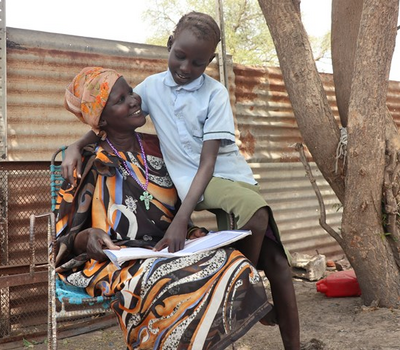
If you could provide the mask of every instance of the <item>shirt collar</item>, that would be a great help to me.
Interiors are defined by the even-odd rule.
[[[203,73],[200,77],[188,84],[182,85],[177,84],[174,80],[170,71],[168,70],[166,75],[164,78],[164,84],[168,86],[177,90],[196,91],[203,85],[205,78]]]

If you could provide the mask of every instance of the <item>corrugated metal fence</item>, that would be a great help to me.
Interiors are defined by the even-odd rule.
[[[29,264],[28,219],[30,214],[48,211],[50,207],[48,180],[49,159],[54,150],[77,139],[88,130],[62,107],[65,86],[84,66],[102,66],[112,68],[122,73],[133,86],[149,75],[166,69],[167,52],[165,48],[152,46],[7,28],[7,109],[7,136],[7,155],[0,164],[0,266]],[[342,254],[341,249],[331,237],[321,229],[318,223],[319,209],[317,200],[293,145],[302,141],[279,69],[275,68],[262,69],[235,65],[227,59],[229,90],[238,128],[238,143],[262,187],[262,192],[272,207],[281,230],[283,241],[292,252],[321,253],[332,257]],[[11,337],[16,332],[30,328],[26,319],[45,322],[47,292],[45,280],[35,284],[9,288],[0,288],[0,341]],[[312,167],[326,205],[328,222],[337,230],[340,225],[341,215],[334,207],[338,200],[313,163]],[[391,82],[387,106],[399,122],[400,83]],[[321,74],[333,112],[337,115],[332,78],[329,74]],[[211,214],[204,212],[194,214],[194,220],[209,228],[215,228],[215,220]],[[38,238],[38,259],[46,259],[45,226]],[[217,64],[212,64],[206,72],[218,80]],[[149,121],[144,131],[153,132]],[[33,317],[32,312],[39,317]]]

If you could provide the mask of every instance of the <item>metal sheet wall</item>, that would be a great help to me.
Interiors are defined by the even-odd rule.
[[[64,88],[83,67],[90,66],[102,66],[112,68],[124,74],[129,82],[134,85],[148,75],[157,71],[161,71],[165,63],[165,54],[161,48],[151,48],[138,45],[132,47],[127,44],[101,40],[29,31],[7,28],[7,64],[8,78],[7,82],[8,108],[8,143],[9,147],[8,160],[12,161],[31,160],[48,160],[55,149],[62,145],[67,144],[83,135],[88,129],[63,107]],[[157,52],[157,58],[146,53]],[[147,59],[136,59],[142,55]]]
[[[65,87],[79,70],[86,66],[100,65],[113,68],[122,73],[133,86],[149,75],[166,69],[167,50],[162,47],[121,42],[7,28],[7,60],[8,156],[7,161],[47,161],[56,147],[62,144],[68,144],[83,134],[88,129],[63,108],[63,96]],[[263,69],[237,65],[233,67],[231,59],[228,65],[229,88],[240,133],[243,154],[254,161],[281,162],[298,162],[298,157],[292,145],[301,139],[279,68],[269,68]],[[388,107],[398,124],[400,124],[400,82],[389,82]],[[328,74],[320,74],[333,112],[337,116],[332,75]],[[218,78],[218,66],[214,62],[207,72],[213,77]],[[152,130],[149,121],[147,130]]]
[[[88,129],[63,108],[63,96],[66,85],[82,67],[98,65],[113,68],[122,73],[133,86],[151,74],[165,70],[168,53],[165,48],[160,47],[7,28],[7,105],[1,108],[2,113],[7,109],[7,120],[0,120],[0,139],[7,140],[8,156],[0,165],[0,265],[15,265],[28,263],[28,220],[30,213],[46,212],[50,206],[47,186],[48,162],[55,149],[76,140]],[[272,207],[282,234],[282,240],[290,251],[313,254],[317,251],[330,257],[339,256],[343,254],[337,243],[319,226],[318,219],[320,214],[317,200],[294,147],[295,143],[302,141],[279,68],[256,68],[232,64],[229,57],[228,66],[229,90],[238,128],[238,142],[255,175],[261,186],[263,195]],[[34,319],[32,313],[45,317],[46,303],[46,284],[42,282],[30,287],[40,297],[41,303],[34,303],[17,288],[0,290],[0,314],[4,314],[8,326],[0,327],[7,330],[0,337],[9,335],[23,324],[23,320]],[[325,201],[328,223],[339,232],[342,212],[335,210],[339,202],[313,162],[313,172]],[[387,103],[396,123],[400,125],[400,82],[390,82]],[[320,74],[335,117],[337,113],[332,76],[328,74]],[[195,222],[212,229],[216,229],[214,216],[207,212],[194,213]],[[43,261],[47,254],[44,234],[38,237],[38,258]],[[214,62],[206,72],[218,79],[218,67]],[[25,307],[28,303],[40,308],[25,313]],[[148,132],[154,132],[150,122],[143,128]],[[8,128],[5,136],[4,125]]]
[[[63,108],[63,95],[65,86],[80,69],[86,66],[100,65],[113,68],[123,73],[131,84],[135,85],[149,75],[164,70],[166,66],[167,52],[165,48],[146,45],[7,28],[7,56],[8,162],[31,161],[48,161],[54,149],[77,139],[88,129]],[[282,231],[283,239],[293,251],[315,251],[317,246],[328,255],[337,254],[339,248],[319,226],[317,218],[317,201],[298,161],[299,157],[292,145],[302,141],[279,68],[256,68],[232,64],[230,59],[228,66],[229,89],[238,127],[240,147],[262,185],[265,196],[272,204]],[[388,107],[400,125],[400,82],[391,82],[389,87]],[[328,74],[320,74],[333,112],[337,116],[332,76]],[[329,202],[337,202],[333,193],[318,172],[317,177]],[[331,212],[329,216],[335,228],[340,226],[340,214]],[[198,217],[212,227],[212,216],[198,212]],[[207,72],[212,76],[218,78],[217,64],[212,64]],[[144,130],[152,132],[151,123]]]
[[[83,135],[88,129],[63,107],[63,99],[65,87],[80,70],[87,66],[102,66],[114,69],[123,74],[127,81],[134,86],[151,74],[165,70],[167,66],[167,49],[160,47],[71,36],[7,28],[7,54],[8,138],[8,161],[48,160],[55,148],[61,145],[68,144]],[[213,63],[208,70],[210,76],[218,77],[217,64]],[[150,121],[148,123],[146,131],[152,130]]]
[[[293,146],[302,140],[279,68],[256,68],[234,65],[235,81],[236,117],[240,134],[240,146],[261,186],[262,193],[271,206],[282,234],[282,240],[290,251],[313,254],[317,251],[328,256],[336,256],[344,254],[339,246],[319,225],[320,210],[316,196],[299,160],[299,155]],[[338,199],[322,176],[315,163],[311,163],[314,175],[325,202],[328,222],[337,232],[341,221],[341,212],[336,209],[339,203]],[[335,99],[331,75],[323,74],[321,76],[329,102],[335,116],[338,114]]]
[[[316,196],[312,188],[301,163],[249,163],[261,187],[261,193],[273,210],[275,219],[279,227],[283,242],[290,252],[303,253],[313,255],[317,253],[324,254],[329,258],[342,257],[343,251],[333,238],[322,229],[319,224],[320,210]],[[341,220],[341,210],[338,211],[339,201],[317,168],[315,164],[311,164],[312,171],[324,200],[325,205],[327,222],[336,232],[340,232]],[[193,216],[195,222],[209,228],[215,228],[215,219],[213,215],[207,212],[196,212]]]
[[[7,134],[6,111],[7,104],[6,101],[6,40],[5,1],[0,0],[0,102],[0,159],[5,159],[6,157]]]
[[[246,157],[262,187],[262,193],[273,209],[282,234],[283,241],[291,251],[313,254],[317,251],[328,256],[336,256],[344,254],[339,246],[319,225],[319,219],[320,211],[316,197],[302,165],[299,161],[299,155],[294,148],[295,144],[302,141],[280,70],[279,68],[258,68],[234,65],[235,81],[236,117],[240,134],[241,150]],[[327,221],[339,234],[341,222],[341,211],[336,209],[340,207],[338,199],[322,176],[315,163],[311,163],[314,175],[325,202],[327,215]],[[400,82],[390,82],[387,100],[387,105],[396,123],[400,126]],[[332,74],[321,74],[321,79],[334,116],[338,119],[338,113],[336,102]]]

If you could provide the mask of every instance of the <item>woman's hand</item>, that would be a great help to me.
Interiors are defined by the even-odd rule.
[[[108,259],[106,255],[103,251],[103,249],[117,250],[122,249],[113,243],[109,235],[104,231],[100,229],[94,228],[90,228],[80,232],[76,237],[74,243],[75,253],[80,254],[86,252],[89,259],[94,259],[100,262],[104,261]]]
[[[207,235],[209,231],[205,228],[203,227],[199,227],[195,226],[188,230],[189,233],[187,237],[190,241],[191,240],[203,237]]]

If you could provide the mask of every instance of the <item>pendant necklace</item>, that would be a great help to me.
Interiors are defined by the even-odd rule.
[[[126,161],[122,159],[121,160],[123,165],[125,169],[128,173],[137,183],[144,191],[140,197],[140,200],[144,202],[146,210],[150,210],[150,202],[153,198],[153,197],[147,190],[149,182],[148,167],[146,159],[146,155],[140,138],[138,134],[136,132],[136,135],[141,151],[142,158],[144,163],[145,171],[145,184],[143,185],[128,166]],[[104,139],[118,157],[119,153],[117,149],[112,145],[108,138]]]

